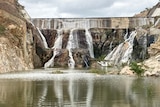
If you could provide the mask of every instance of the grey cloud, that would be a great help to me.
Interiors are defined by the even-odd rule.
[[[157,0],[149,0],[151,1],[145,0],[19,0],[21,4],[25,6],[26,8],[26,9],[31,16],[32,17],[112,17],[116,17],[124,15],[125,16],[130,16],[143,10],[147,7],[151,7],[157,3],[159,1]]]

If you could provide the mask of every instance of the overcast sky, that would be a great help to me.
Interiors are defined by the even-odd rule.
[[[159,0],[19,0],[20,4],[22,4],[25,8],[29,14],[32,18],[63,18],[86,17],[117,17],[128,16],[132,16],[137,13],[147,8],[150,8],[157,4]]]

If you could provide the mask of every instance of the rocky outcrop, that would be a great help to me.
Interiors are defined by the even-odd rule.
[[[98,58],[107,54],[115,47],[120,43],[124,41],[124,36],[126,32],[126,29],[111,29],[97,28],[94,28],[90,29],[90,31],[93,39],[93,43],[95,58]]]
[[[21,7],[17,1],[18,0],[7,0],[3,1],[0,1],[0,59],[1,57],[0,64],[0,71],[1,73],[20,70],[25,70],[32,69],[33,67],[33,49],[34,51],[33,43],[33,39],[29,29],[27,29],[27,23],[28,23],[21,13]]]

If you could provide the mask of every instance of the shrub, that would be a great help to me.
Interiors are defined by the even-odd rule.
[[[54,71],[51,73],[56,74],[62,74],[63,72],[59,70],[55,70],[57,71]]]
[[[144,71],[144,70],[141,65],[139,65],[135,62],[131,62],[130,64],[131,70],[133,70],[138,76],[139,78],[141,76]]]
[[[0,34],[3,34],[5,30],[5,27],[2,25],[0,25]]]

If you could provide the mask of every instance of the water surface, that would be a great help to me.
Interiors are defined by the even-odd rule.
[[[28,73],[24,72],[21,73],[3,74],[0,75],[0,107],[160,107],[160,86],[159,84],[160,78],[148,77],[150,78],[139,78],[126,76],[114,75],[101,75],[86,73],[82,70],[81,71],[77,70],[61,70],[65,73],[61,74],[55,74],[51,72],[54,71],[49,69],[47,70],[38,70],[32,71]]]

